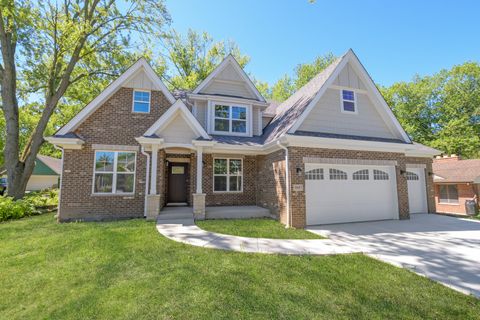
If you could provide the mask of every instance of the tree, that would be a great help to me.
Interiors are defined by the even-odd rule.
[[[272,99],[276,101],[282,102],[292,95],[292,94],[303,86],[337,59],[331,52],[322,56],[317,56],[312,63],[306,63],[297,65],[295,69],[295,74],[293,78],[287,75],[285,75],[276,82],[271,89],[272,93]]]
[[[33,170],[36,157],[44,141],[43,136],[51,118],[68,89],[76,83],[90,77],[110,76],[118,68],[116,56],[132,47],[131,35],[143,35],[147,37],[157,35],[170,18],[162,1],[151,0],[125,1],[121,3],[111,0],[88,0],[71,2],[41,1],[37,2],[5,0],[0,1],[0,47],[1,51],[0,72],[2,107],[6,129],[6,141],[4,151],[4,159],[8,177],[8,193],[16,199],[23,197],[27,182]],[[34,95],[38,104],[30,106],[40,115],[20,154],[19,115],[19,100],[28,104],[28,98]]]
[[[382,88],[382,92],[388,103],[404,128],[411,137],[416,141],[449,153],[460,154],[467,158],[480,157],[480,65],[475,62],[467,62],[462,65],[458,65],[449,70],[443,70],[431,76],[421,77],[417,76],[410,82],[402,82],[394,84],[388,88]]]
[[[249,57],[241,53],[237,45],[232,41],[224,41],[214,42],[211,36],[207,32],[199,33],[190,29],[185,37],[173,30],[164,37],[163,43],[166,53],[160,52],[160,56],[157,60],[157,66],[156,70],[158,74],[163,75],[163,77],[171,89],[181,89],[192,90],[215,69],[220,62],[229,54],[233,55],[243,68],[249,61]]]

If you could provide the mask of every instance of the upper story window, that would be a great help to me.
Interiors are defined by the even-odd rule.
[[[100,151],[95,151],[95,158],[93,192],[95,194],[130,194],[134,193],[136,154],[135,152]]]
[[[248,135],[248,126],[247,122],[248,114],[249,110],[247,106],[225,104],[215,103],[213,106],[213,133],[221,134]]]
[[[350,90],[341,90],[342,104],[342,112],[351,113],[357,113],[356,99],[355,92]]]
[[[147,91],[134,90],[133,95],[133,112],[142,113],[149,113],[150,111],[150,98],[151,92]]]

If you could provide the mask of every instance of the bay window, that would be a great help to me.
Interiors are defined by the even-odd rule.
[[[243,163],[242,159],[233,159],[223,158],[225,159],[216,158],[214,161],[214,192],[238,192],[242,191],[243,185]]]
[[[130,194],[134,193],[135,172],[136,160],[136,152],[95,151],[95,158],[93,192],[95,194]]]

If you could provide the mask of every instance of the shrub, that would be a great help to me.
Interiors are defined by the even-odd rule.
[[[57,189],[28,193],[23,199],[15,201],[10,197],[0,197],[0,222],[11,219],[17,219],[29,216],[40,214],[46,210],[54,208],[58,206],[58,189]]]

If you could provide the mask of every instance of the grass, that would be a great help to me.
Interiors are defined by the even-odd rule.
[[[302,229],[286,228],[284,225],[277,221],[272,219],[219,219],[217,220],[210,220],[198,221],[196,222],[199,227],[206,230],[219,233],[239,236],[260,238],[283,239],[323,239],[324,237]]]
[[[50,214],[0,223],[0,319],[252,319],[346,319],[478,319],[480,312],[480,300],[459,293],[409,271],[392,266],[360,254],[331,256],[290,256],[251,254],[200,248],[174,242],[163,237],[156,231],[154,222],[136,220],[102,223],[80,223],[58,224]]]

